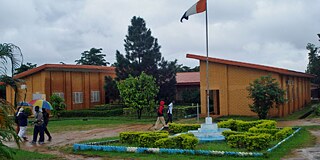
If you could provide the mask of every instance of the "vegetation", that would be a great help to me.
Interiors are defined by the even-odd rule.
[[[60,112],[64,111],[66,107],[66,104],[64,103],[64,99],[59,96],[55,94],[53,94],[50,98],[50,102],[53,108],[52,112],[54,117],[60,117]]]
[[[12,117],[9,117],[9,113],[13,113],[14,112],[14,108],[9,103],[2,99],[0,99],[0,157],[1,159],[6,158],[10,159],[13,157],[14,153],[9,147],[3,144],[3,141],[8,141],[12,139],[14,139],[17,145],[19,146],[19,140],[20,140],[16,133],[14,127],[13,129],[14,124],[13,119]]]
[[[316,75],[317,76],[313,79],[312,80],[313,83],[320,84],[320,58],[319,54],[320,52],[319,47],[317,47],[313,44],[312,43],[308,43],[306,47],[306,48],[309,52],[308,54],[309,62],[307,66],[306,74],[307,73],[308,73]]]
[[[175,93],[174,86],[175,88],[176,81],[175,77],[177,65],[177,60],[173,61],[166,61],[162,56],[160,50],[160,45],[158,44],[158,40],[151,35],[151,30],[146,27],[146,22],[142,18],[134,16],[131,20],[131,24],[128,28],[128,34],[126,37],[124,46],[126,54],[122,55],[118,50],[116,53],[116,62],[114,65],[116,68],[117,80],[123,80],[129,77],[130,74],[133,77],[137,77],[143,72],[148,75],[152,75],[156,80],[156,84],[160,87],[157,96],[158,99],[162,99],[166,101],[170,98],[174,97]]]
[[[78,64],[85,65],[90,65],[105,66],[110,63],[105,61],[104,57],[106,56],[105,54],[101,54],[102,48],[96,49],[97,48],[92,48],[88,51],[84,51],[84,52],[80,54],[82,55],[80,59],[74,61]]]
[[[142,109],[145,108],[149,108],[154,105],[154,99],[156,95],[158,92],[158,88],[156,84],[155,83],[155,79],[151,76],[146,75],[148,74],[143,73],[139,76],[135,78],[131,76],[125,80],[118,82],[117,85],[120,92],[120,95],[126,106],[134,108],[137,110],[138,118],[139,120],[141,117]]]
[[[105,83],[104,88],[106,92],[105,95],[106,103],[108,103],[118,100],[120,98],[120,94],[118,89],[117,86],[116,82],[112,77],[108,76],[106,77],[105,78]]]
[[[254,82],[249,84],[249,86],[247,89],[249,92],[249,98],[253,99],[253,104],[249,106],[251,110],[259,115],[257,116],[261,119],[266,119],[269,111],[275,104],[277,108],[277,106],[284,103],[285,101],[284,97],[285,91],[280,88],[278,82],[275,81],[277,80],[273,78],[269,75],[267,76],[263,76],[258,79],[254,80]]]
[[[28,62],[26,64],[22,64],[19,68],[16,68],[14,73],[15,75],[21,73],[30,69],[38,67],[37,66],[37,64],[33,64]]]

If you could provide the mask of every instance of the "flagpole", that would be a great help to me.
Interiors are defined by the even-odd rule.
[[[207,93],[206,91],[207,99],[207,117],[210,117],[209,104],[209,85],[208,70],[208,51],[209,53],[208,48],[208,21],[207,6],[207,0],[206,1],[206,6],[205,4],[206,8],[205,12],[206,26],[206,83],[207,89],[206,87]]]

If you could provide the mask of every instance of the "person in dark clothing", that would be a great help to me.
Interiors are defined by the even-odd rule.
[[[48,137],[48,141],[51,141],[52,139],[52,138],[49,131],[48,131],[47,127],[49,120],[49,114],[44,107],[43,109],[42,107],[42,111],[44,123],[44,131],[45,133]]]
[[[22,106],[19,106],[16,111],[15,115],[14,116],[14,120],[16,124],[16,133],[18,134],[20,129],[18,120],[17,115],[21,107]]]
[[[32,144],[36,144],[37,140],[38,133],[39,135],[40,133],[39,144],[44,144],[44,124],[43,115],[39,109],[39,106],[35,106],[35,113],[34,118],[35,116],[34,124],[33,139],[31,143]]]
[[[18,121],[18,123],[20,127],[19,126],[19,131],[18,136],[25,141],[27,141],[28,140],[26,136],[26,134],[28,119],[27,121],[28,116],[25,112],[24,114],[24,109],[21,107],[19,110],[19,111],[16,116]]]

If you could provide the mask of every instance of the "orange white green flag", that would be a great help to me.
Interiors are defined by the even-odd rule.
[[[206,11],[206,1],[208,0],[199,0],[199,1],[186,11],[180,20],[181,23],[183,19],[189,20],[188,19],[188,17],[191,15],[199,13]]]

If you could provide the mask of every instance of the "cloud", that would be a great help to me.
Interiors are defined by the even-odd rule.
[[[39,65],[47,63],[57,63],[62,62],[74,64],[75,60],[80,58],[82,52],[93,47],[102,48],[108,62],[115,63],[115,53],[117,49],[124,55],[124,41],[130,21],[133,16],[141,16],[146,22],[147,27],[151,29],[153,37],[157,38],[161,48],[162,55],[168,60],[178,59],[178,63],[193,67],[199,64],[198,60],[188,59],[184,56],[189,53],[205,55],[205,14],[203,13],[191,16],[189,20],[181,23],[179,21],[183,13],[197,1],[177,0],[173,1],[167,0],[158,1],[142,0],[59,0],[54,1],[46,0],[39,1],[35,0],[24,1],[14,0],[3,0],[0,7],[0,43],[10,42],[16,44],[21,48],[24,55],[25,62],[35,63]],[[209,56],[285,68],[304,72],[308,62],[306,44],[310,42],[318,45],[317,36],[320,24],[318,6],[320,6],[320,1],[316,0],[254,0],[217,0],[208,2],[209,38]]]

